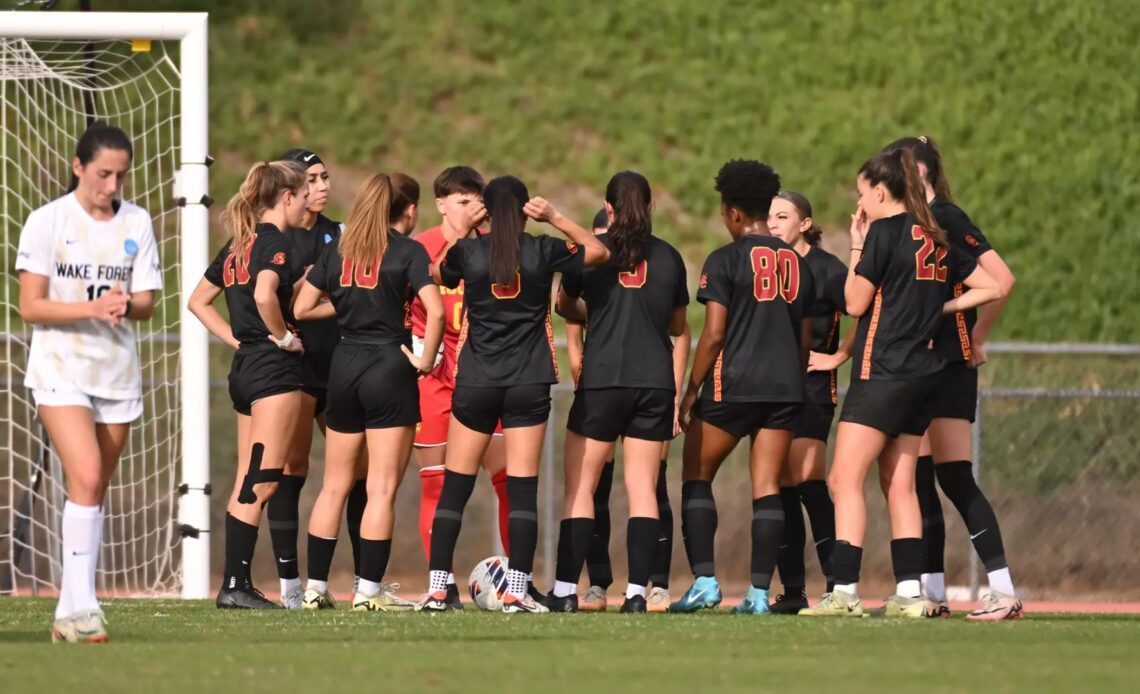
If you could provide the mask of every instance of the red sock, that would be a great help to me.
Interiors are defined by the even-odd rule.
[[[434,517],[440,498],[444,482],[445,469],[440,467],[420,469],[421,495],[419,518],[419,529],[424,553],[426,558],[430,559],[431,533]]]
[[[509,526],[510,506],[506,489],[507,474],[505,469],[492,477],[492,482],[494,490],[498,499],[498,516],[501,542],[505,554],[509,554]]]

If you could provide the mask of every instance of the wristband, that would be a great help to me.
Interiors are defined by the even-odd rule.
[[[130,314],[132,310],[132,300],[128,299],[125,306],[125,311],[123,315],[124,318],[130,318]]]
[[[280,348],[284,349],[291,345],[295,338],[295,335],[287,329],[284,337],[279,339],[270,334],[269,339]]]

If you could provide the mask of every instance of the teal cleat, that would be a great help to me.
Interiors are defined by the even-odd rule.
[[[771,613],[769,606],[769,591],[750,586],[741,602],[733,608],[732,614],[766,615]]]
[[[668,609],[669,613],[691,613],[699,610],[716,608],[722,602],[723,594],[715,577],[698,577],[688,591],[678,600],[670,604]]]

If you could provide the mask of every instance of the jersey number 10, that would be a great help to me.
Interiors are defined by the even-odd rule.
[[[947,256],[947,248],[936,248],[933,238],[929,235],[919,226],[912,226],[912,238],[917,241],[922,241],[924,245],[915,253],[916,263],[916,278],[920,280],[946,282],[948,271],[944,261]],[[929,260],[933,253],[934,261]]]
[[[346,258],[342,262],[342,270],[339,281],[341,287],[349,287],[354,286],[365,289],[373,289],[378,286],[379,278],[379,270],[382,258],[371,264],[356,264],[353,260]]]
[[[776,250],[765,246],[758,246],[752,249],[750,256],[754,277],[754,297],[760,302],[771,301],[780,296],[788,303],[793,303],[798,296],[800,284],[799,269],[799,259],[795,251],[785,248]]]

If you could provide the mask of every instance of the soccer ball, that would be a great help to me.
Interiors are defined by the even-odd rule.
[[[508,559],[502,556],[492,556],[478,563],[472,570],[469,580],[469,595],[476,606],[481,609],[491,611],[500,611],[503,605],[503,598],[508,587],[507,579]]]

